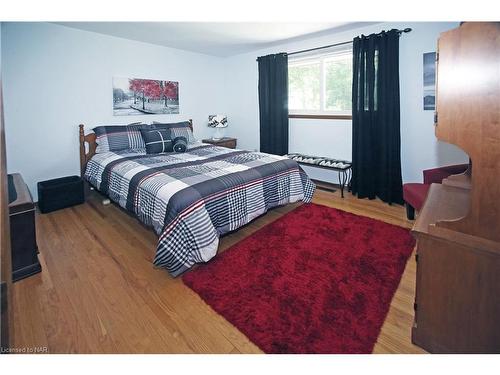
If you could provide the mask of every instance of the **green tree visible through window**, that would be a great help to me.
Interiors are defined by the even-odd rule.
[[[316,63],[289,66],[289,107],[294,109],[307,110],[320,110],[320,76],[321,72],[320,68],[320,64],[316,62]]]
[[[352,89],[352,58],[348,58],[346,59],[330,61],[325,61],[325,110],[332,111],[352,111],[352,99],[351,95]]]
[[[291,113],[318,114],[350,114],[352,110],[352,50],[343,48],[343,50],[332,51],[317,56],[289,60],[289,108]]]

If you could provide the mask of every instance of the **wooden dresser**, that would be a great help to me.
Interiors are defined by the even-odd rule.
[[[12,187],[9,195],[15,195],[9,203],[10,235],[11,240],[12,262],[12,280],[16,281],[40,272],[41,268],[38,258],[38,250],[36,241],[35,218],[35,207],[30,193],[20,174],[9,175],[10,183]]]
[[[451,176],[440,184],[432,184],[425,203],[412,230],[417,240],[417,270],[415,312],[412,340],[415,344],[433,353],[500,353],[500,67],[500,23],[464,23],[459,28],[442,33],[438,43],[437,66],[437,78],[436,135],[438,139],[456,145],[465,151],[471,159],[469,170],[463,174]]]
[[[10,235],[10,227],[8,209],[8,192],[6,162],[4,122],[3,109],[2,82],[0,74],[0,300],[1,310],[0,333],[0,349],[3,350],[10,347],[12,332],[12,303],[12,287]]]

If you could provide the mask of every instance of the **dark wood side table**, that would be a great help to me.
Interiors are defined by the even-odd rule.
[[[233,149],[236,148],[237,142],[237,138],[224,137],[223,138],[217,139],[203,139],[202,141],[203,143],[207,143],[219,146]]]
[[[38,259],[38,250],[36,241],[35,218],[35,207],[30,193],[20,174],[16,174],[9,175],[9,209],[10,231],[11,244],[13,281],[17,281],[37,273],[41,271],[41,266]]]

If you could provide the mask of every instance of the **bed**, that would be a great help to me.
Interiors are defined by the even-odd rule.
[[[86,182],[124,209],[134,214],[143,224],[154,229],[159,238],[154,261],[155,266],[164,268],[174,277],[180,275],[197,263],[209,261],[217,252],[220,236],[241,227],[274,207],[300,201],[307,202],[311,201],[315,186],[295,161],[281,156],[221,147],[198,142],[190,144],[185,153],[146,154],[145,150],[125,150],[96,153],[96,135],[92,133],[85,135],[84,125],[79,125],[81,174]]]

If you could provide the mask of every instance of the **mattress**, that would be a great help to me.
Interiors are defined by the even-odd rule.
[[[315,186],[296,162],[285,157],[262,153],[232,149],[200,143],[190,145],[185,153],[146,154],[144,150],[129,150],[100,153],[93,156],[87,165],[84,178],[93,186],[123,208],[133,213],[142,223],[153,228],[159,238],[153,264],[165,268],[174,277],[180,275],[197,263],[209,261],[217,252],[220,236],[237,229],[274,207],[300,201],[311,202]]]

